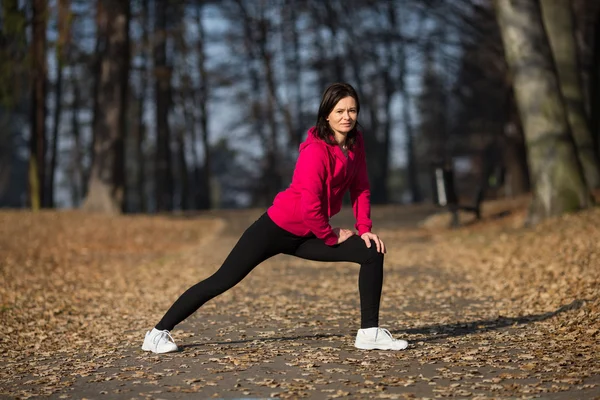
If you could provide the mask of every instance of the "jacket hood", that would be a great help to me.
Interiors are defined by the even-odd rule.
[[[317,137],[316,133],[316,127],[312,126],[308,131],[306,140],[300,144],[299,149],[299,151],[301,151],[308,146],[314,143],[319,143],[317,144],[324,145],[330,151],[331,151],[330,147],[332,146],[330,145],[329,145],[324,141]]]

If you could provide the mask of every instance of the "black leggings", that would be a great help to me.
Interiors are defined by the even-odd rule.
[[[363,240],[356,234],[337,246],[329,246],[315,236],[301,237],[292,234],[276,225],[265,213],[246,230],[222,265],[213,275],[191,287],[179,297],[155,327],[160,330],[170,330],[197,310],[206,302],[233,287],[252,271],[258,264],[275,255],[283,253],[310,260],[326,262],[339,261],[360,263],[359,284],[361,311],[361,328],[377,327],[383,278],[383,254],[378,252],[374,243],[368,248]]]

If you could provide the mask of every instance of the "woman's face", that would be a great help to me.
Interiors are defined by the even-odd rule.
[[[355,99],[349,96],[342,99],[336,104],[327,118],[327,120],[333,132],[344,136],[352,130],[356,124],[358,112]]]

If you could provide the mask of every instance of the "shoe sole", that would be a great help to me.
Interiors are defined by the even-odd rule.
[[[151,347],[146,347],[145,343],[144,345],[143,343],[142,349],[143,351],[147,351],[152,352],[156,354],[163,354],[175,352],[179,351],[179,348],[174,349],[174,350],[163,352],[154,352]]]
[[[402,350],[406,349],[408,347],[408,343],[402,347],[400,348],[394,348],[390,346],[385,346],[370,344],[356,344],[355,342],[355,347],[359,349],[366,350],[396,350],[394,351]]]

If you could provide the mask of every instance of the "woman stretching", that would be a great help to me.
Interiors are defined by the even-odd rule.
[[[180,296],[154,328],[146,333],[142,349],[156,353],[165,353],[179,350],[169,333],[173,328],[200,308],[203,304],[233,287],[262,262],[271,257],[282,253],[316,261],[327,262],[341,261],[360,263],[359,282],[361,317],[361,327],[356,334],[355,347],[362,349],[401,350],[408,346],[407,341],[394,339],[388,331],[379,327],[379,310],[382,288],[385,245],[377,235],[371,232],[372,224],[370,217],[370,193],[362,134],[356,128],[360,106],[358,95],[351,85],[336,82],[325,89],[319,109],[316,125],[309,130],[306,141],[301,144],[298,158],[290,187],[276,196],[271,207],[247,229],[219,269],[213,275],[191,287]],[[331,227],[329,219],[340,211],[344,194],[349,190],[358,234],[349,229]]]

